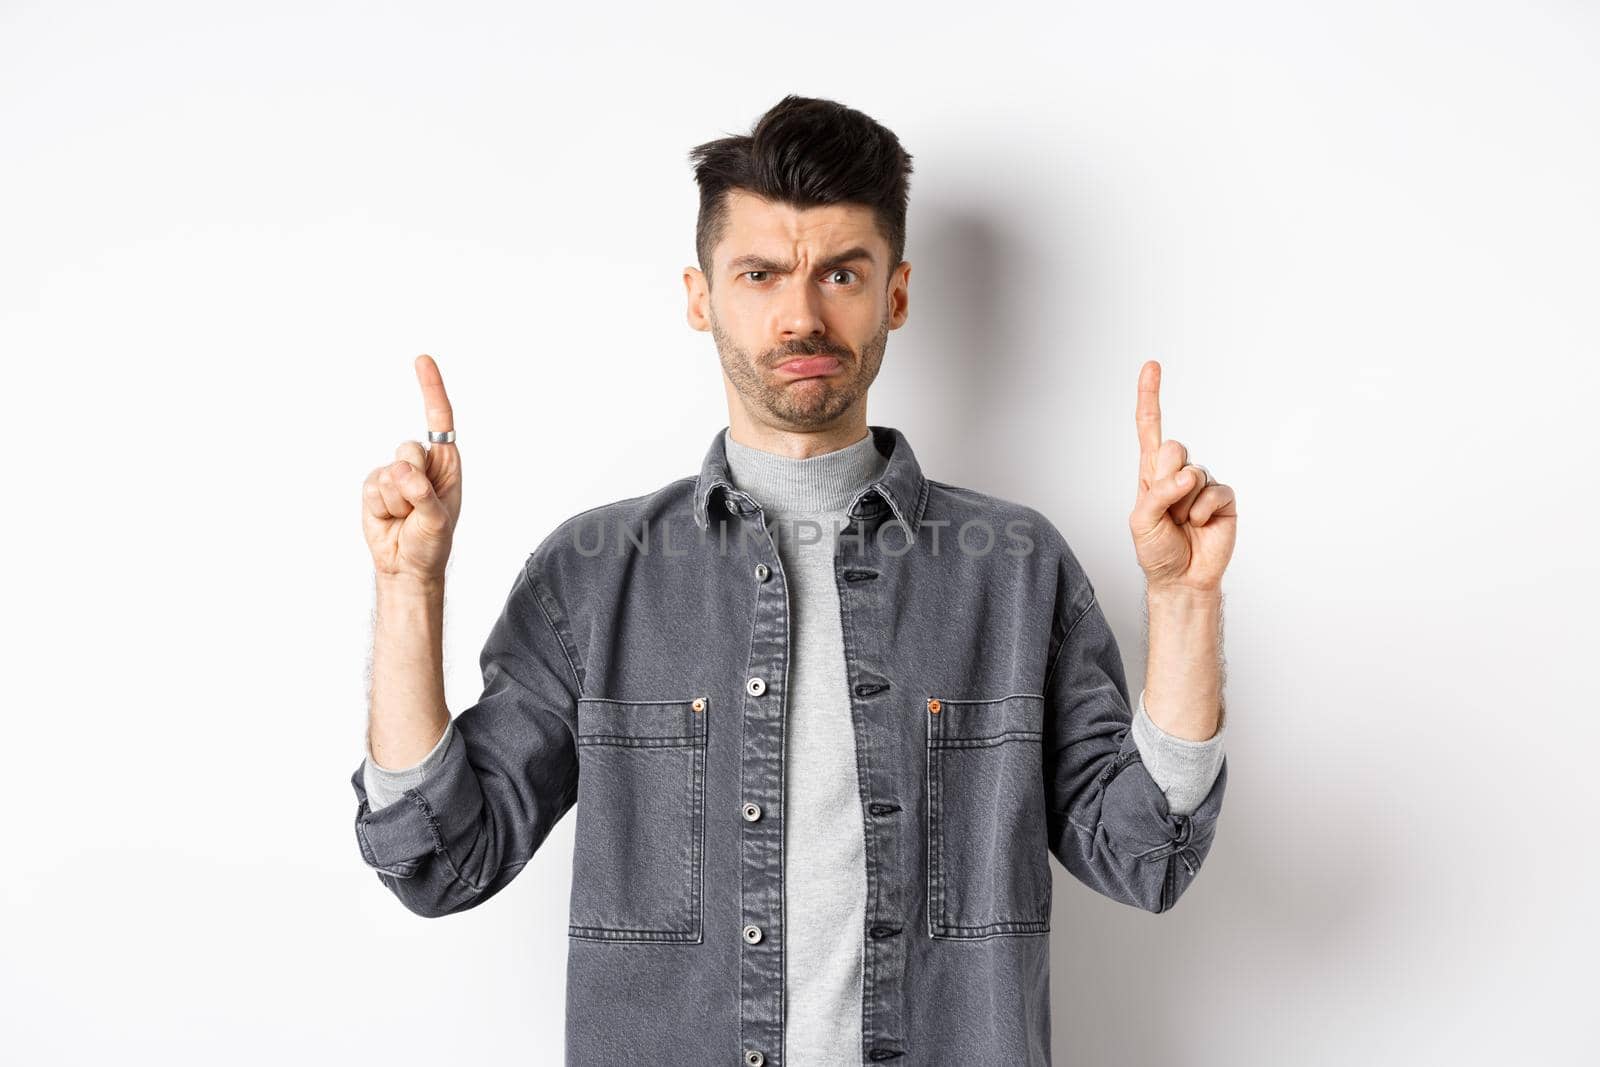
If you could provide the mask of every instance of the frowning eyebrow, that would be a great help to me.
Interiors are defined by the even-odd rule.
[[[746,254],[733,259],[727,267],[731,272],[740,273],[753,270],[786,273],[794,270],[794,263],[784,263],[754,254]],[[852,262],[863,260],[870,264],[875,262],[873,254],[863,246],[856,246],[828,258],[817,267],[819,271],[831,270]]]

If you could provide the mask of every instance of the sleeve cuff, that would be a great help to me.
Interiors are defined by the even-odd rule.
[[[1226,726],[1222,724],[1212,737],[1203,741],[1184,739],[1161,730],[1150,717],[1145,707],[1145,691],[1141,690],[1132,724],[1132,731],[1141,759],[1150,775],[1166,796],[1171,815],[1192,814],[1209,793],[1221,767]]]
[[[423,781],[442,763],[454,731],[454,724],[452,719],[433,748],[417,763],[410,767],[396,770],[384,768],[374,763],[369,752],[362,767],[363,785],[367,792],[370,810],[375,811],[401,798],[407,789],[415,787]]]

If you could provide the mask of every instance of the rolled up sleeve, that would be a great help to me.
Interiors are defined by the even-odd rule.
[[[560,604],[538,577],[535,554],[521,569],[479,657],[484,687],[478,701],[455,717],[431,754],[415,768],[373,776],[369,756],[349,779],[357,797],[355,834],[362,859],[411,912],[434,918],[476,906],[502,890],[531,858],[559,819],[573,806],[577,794],[576,711],[582,676]]]
[[[1190,812],[1176,811],[1143,760],[1119,648],[1091,587],[1084,586],[1081,595],[1087,601],[1061,620],[1065,632],[1046,677],[1045,769],[1051,851],[1078,880],[1106,897],[1156,913],[1170,909],[1192,883],[1212,845],[1226,787],[1227,763],[1218,746],[1215,778]]]
[[[1207,795],[1221,769],[1226,728],[1222,725],[1211,738],[1197,741],[1176,736],[1161,729],[1150,716],[1145,705],[1145,691],[1141,690],[1132,723],[1135,740],[1143,763],[1166,797],[1172,815],[1192,814]]]
[[[402,798],[405,790],[421,783],[441,764],[454,732],[454,721],[447,721],[444,731],[429,753],[411,767],[400,769],[384,768],[374,762],[369,751],[362,770],[362,780],[371,809],[375,811]]]

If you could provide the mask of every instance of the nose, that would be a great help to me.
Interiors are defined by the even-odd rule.
[[[784,286],[775,309],[778,331],[782,340],[822,336],[826,331],[826,324],[823,318],[820,295],[812,285],[802,283]]]

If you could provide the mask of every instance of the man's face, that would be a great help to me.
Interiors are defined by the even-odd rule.
[[[824,429],[864,407],[867,390],[879,371],[889,331],[905,322],[910,263],[889,267],[887,243],[877,229],[871,208],[849,203],[800,210],[735,190],[729,194],[727,230],[714,252],[710,279],[694,268],[685,269],[690,324],[713,334],[726,379],[751,417],[776,428],[797,431]]]

